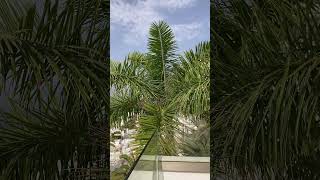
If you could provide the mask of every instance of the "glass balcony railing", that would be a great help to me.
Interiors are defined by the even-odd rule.
[[[129,180],[174,180],[178,179],[189,180],[210,180],[210,161],[209,154],[202,153],[200,154],[195,153],[190,156],[166,156],[159,154],[158,149],[158,134],[154,133],[150,140],[146,145],[140,156],[135,163],[131,170],[128,174],[126,179]]]
[[[157,148],[157,133],[155,132],[152,136],[148,143],[146,145],[141,154],[135,163],[128,175],[126,179],[129,180],[142,180],[146,179],[151,180],[158,180],[159,172],[159,164]]]

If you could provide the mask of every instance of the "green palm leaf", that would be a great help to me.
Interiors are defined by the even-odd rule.
[[[317,178],[319,174],[306,164],[312,162],[315,166],[319,152],[317,146],[320,135],[316,133],[319,128],[318,118],[319,112],[317,108],[319,99],[317,80],[319,75],[319,61],[318,46],[316,42],[320,35],[317,31],[317,13],[320,5],[316,2],[302,1],[298,4],[294,4],[290,1],[233,1],[229,1],[215,12],[216,22],[221,28],[211,29],[213,38],[212,44],[215,50],[213,67],[215,92],[213,101],[215,102],[213,127],[214,131],[213,149],[220,160],[215,161],[217,166],[225,166],[229,173],[225,174],[233,176],[232,171],[237,171],[244,178],[249,178],[258,169],[260,178]],[[309,174],[300,173],[308,170]]]
[[[208,42],[204,42],[195,47],[195,51],[191,50],[184,53],[184,55],[180,57],[181,64],[176,65],[173,69],[173,73],[168,81],[169,89],[171,89],[170,96],[177,104],[180,108],[182,113],[186,115],[193,115],[198,116],[208,112],[209,108],[209,86],[210,80],[209,75],[210,45]]]
[[[54,1],[49,0],[43,1],[11,1],[5,0],[0,2],[0,56],[1,92],[11,92],[7,95],[17,103],[7,112],[1,112],[3,125],[0,130],[0,157],[1,175],[6,179],[52,179],[57,178],[64,179],[71,175],[78,168],[68,166],[69,159],[73,162],[77,157],[78,167],[83,166],[87,171],[88,164],[101,159],[100,155],[106,153],[106,137],[104,128],[107,114],[109,88],[108,47],[108,36],[109,26],[107,20],[110,14],[106,9],[109,5],[109,0],[80,1],[76,0]],[[99,162],[99,167],[103,167],[106,162]],[[56,167],[60,159],[60,168]]]
[[[157,23],[153,23],[150,28],[149,35],[148,48],[149,52],[148,54],[149,58],[148,61],[151,71],[150,72],[152,79],[161,81],[165,81],[168,71],[171,67],[174,62],[175,62],[175,57],[176,43],[174,39],[174,35],[168,24],[162,21],[161,21]]]

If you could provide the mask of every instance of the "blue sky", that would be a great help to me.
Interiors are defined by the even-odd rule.
[[[147,48],[148,31],[152,22],[162,20],[166,21],[172,29],[175,35],[178,47],[178,53],[192,48],[201,41],[209,40],[210,12],[210,0],[111,0],[111,38],[110,43],[111,59],[113,60],[122,61],[128,53],[133,51],[146,52]]]

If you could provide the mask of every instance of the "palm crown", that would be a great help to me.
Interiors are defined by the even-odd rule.
[[[111,76],[111,85],[116,89],[111,99],[111,121],[113,126],[119,126],[122,120],[128,123],[133,121],[138,123],[138,133],[135,139],[143,145],[156,130],[158,133],[158,149],[159,153],[170,155],[177,154],[177,137],[181,130],[179,127],[180,123],[178,118],[183,116],[185,117],[203,119],[208,121],[209,99],[209,43],[207,42],[200,43],[195,50],[186,51],[183,55],[178,55],[176,52],[177,47],[172,30],[164,21],[152,23],[149,33],[148,52],[143,54],[136,52],[129,54],[123,63],[112,63]]]

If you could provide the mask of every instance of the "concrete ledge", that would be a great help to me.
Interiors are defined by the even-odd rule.
[[[210,157],[201,157],[185,156],[159,156],[160,160],[163,161],[170,162],[168,161],[173,162],[193,162],[206,163],[210,163]]]
[[[186,156],[158,156],[158,157],[160,161],[181,162],[195,162],[210,163],[210,157],[204,157]],[[156,156],[154,155],[142,155],[140,159],[141,160],[151,161],[155,161],[156,160]]]
[[[210,174],[208,173],[190,173],[172,172],[164,172],[159,176],[163,177],[158,179],[171,180],[177,180],[181,179],[186,180],[210,180]],[[128,180],[152,180],[154,176],[153,172],[151,171],[134,171],[131,175]]]
[[[175,172],[194,173],[210,173],[210,158],[208,157],[198,157],[166,156],[160,156],[158,157],[159,163],[159,169],[164,172]],[[138,163],[135,168],[135,170],[142,171],[155,171],[156,167],[155,163],[156,161],[156,156],[150,155],[145,155],[140,157],[140,159]]]

